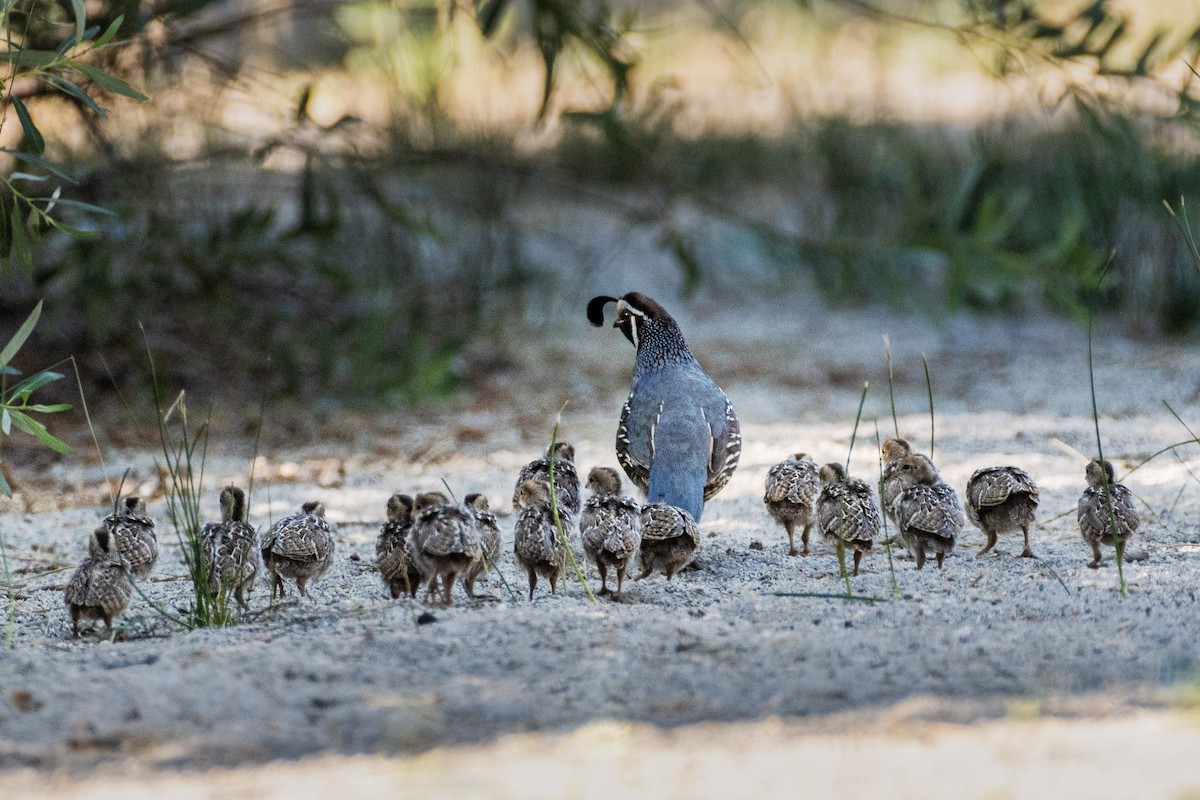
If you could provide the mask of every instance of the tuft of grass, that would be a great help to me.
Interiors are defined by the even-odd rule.
[[[896,409],[894,389],[894,379],[892,354],[889,335],[885,334],[883,337],[883,343],[888,375],[889,400],[891,415],[894,427],[895,437],[899,438],[900,434]]]
[[[932,462],[934,458],[935,434],[935,420],[934,397],[932,382],[927,356],[922,352],[922,360],[926,384],[929,407],[930,425],[930,440],[929,457]]]
[[[565,407],[566,403],[557,415],[552,431],[550,447],[548,449],[549,487],[552,517],[559,536],[564,546],[564,550],[569,564],[589,600],[594,604],[598,602],[587,583],[586,576],[581,566],[575,559],[572,544],[564,528],[558,505],[555,480],[555,470],[556,456],[555,449],[562,411]]]
[[[173,403],[164,409],[154,358],[147,339],[146,344],[162,459],[158,464],[159,477],[163,485],[169,512],[193,586],[193,601],[184,624],[189,628],[225,627],[234,623],[236,618],[230,593],[222,586],[214,596],[211,590],[211,577],[203,554],[201,501],[210,422],[207,418],[193,430],[190,425],[185,391],[180,391]]]
[[[1098,407],[1095,384],[1093,351],[1094,329],[1094,314],[1089,308],[1087,323],[1087,352],[1090,394],[1092,415],[1097,448],[1098,458],[1103,465],[1104,460],[1103,443],[1099,422]],[[1114,543],[1118,576],[1119,597],[1123,598],[1127,596],[1127,588],[1123,570],[1123,548],[1118,545],[1116,522],[1111,493],[1108,485],[1107,470],[1102,469],[1101,473],[1105,494],[1110,530]],[[1110,259],[1098,277],[1097,284],[1103,281],[1104,276],[1113,259]]]
[[[892,592],[893,600],[899,601],[901,597],[895,570],[890,536],[888,530],[888,518],[886,509],[881,509],[881,516],[883,528],[883,542],[888,562],[888,567]],[[883,493],[883,466],[881,457],[878,461],[879,476],[878,481],[878,490],[882,503]],[[877,419],[875,425],[876,448],[877,452],[881,451],[882,442]]]

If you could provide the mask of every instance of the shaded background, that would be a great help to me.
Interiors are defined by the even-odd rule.
[[[15,328],[38,299],[46,299],[44,319],[16,365],[31,370],[74,353],[97,404],[116,389],[130,398],[146,392],[150,350],[168,390],[187,387],[253,406],[263,394],[319,404],[403,404],[469,387],[505,364],[505,342],[578,316],[587,295],[639,288],[670,298],[797,291],[838,304],[886,304],[921,314],[968,308],[1008,313],[1103,311],[1145,335],[1188,335],[1200,312],[1200,282],[1180,231],[1162,204],[1197,195],[1200,9],[1185,0],[1149,2],[859,2],[852,0],[610,3],[513,0],[418,2],[137,0],[87,4],[89,22],[104,26],[122,12],[121,44],[100,54],[96,62],[150,96],[144,104],[89,88],[110,113],[101,119],[61,92],[13,83],[47,138],[46,156],[79,177],[63,194],[108,208],[112,217],[60,211],[71,224],[101,232],[87,241],[48,231],[28,270],[7,261],[0,273],[0,331]],[[25,47],[53,48],[65,35],[71,5],[21,0],[9,18],[9,31]],[[19,147],[22,130],[9,110],[2,143]]]

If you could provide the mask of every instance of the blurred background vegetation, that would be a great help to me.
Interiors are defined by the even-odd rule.
[[[224,397],[254,399],[262,393],[361,402],[400,402],[454,390],[466,344],[607,262],[613,239],[634,237],[673,265],[671,290],[686,294],[743,272],[815,287],[832,303],[884,303],[925,313],[959,309],[1077,314],[1090,307],[1125,316],[1149,332],[1183,335],[1200,322],[1200,283],[1181,234],[1162,203],[1200,197],[1200,6],[1191,0],[1036,2],[1032,0],[724,0],[633,2],[534,0],[90,0],[82,5],[96,31],[117,30],[113,43],[86,58],[150,98],[141,104],[84,72],[78,94],[19,73],[20,53],[62,50],[80,0],[4,0],[8,50],[3,145],[9,187],[89,204],[55,208],[68,233],[32,218],[30,255],[7,250],[0,271],[0,330],[12,329],[44,298],[42,325],[22,356],[41,364],[75,353],[88,389],[139,391],[147,381],[146,342],[174,385],[219,385]],[[34,151],[72,182],[11,154]],[[42,143],[16,117],[18,100],[36,123]]]

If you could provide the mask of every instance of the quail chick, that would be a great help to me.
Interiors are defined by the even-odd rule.
[[[557,580],[563,569],[566,560],[565,545],[554,523],[550,506],[550,495],[548,483],[532,479],[520,485],[517,492],[519,511],[515,526],[514,550],[518,563],[527,572],[529,583],[529,600],[532,601],[538,576],[546,577],[551,585],[551,594],[556,593]]]
[[[881,497],[883,511],[892,522],[898,524],[892,509],[893,504],[903,487],[896,470],[896,464],[903,458],[911,454],[912,450],[908,441],[900,438],[894,438],[884,441],[881,447],[882,474]]]
[[[382,526],[376,544],[376,564],[383,582],[394,600],[405,593],[414,598],[421,581],[421,575],[409,561],[406,551],[407,541],[411,533],[413,522],[414,500],[410,495],[395,493],[388,499],[386,508],[387,520]]]
[[[1093,559],[1088,565],[1092,569],[1098,568],[1101,559],[1100,544],[1116,547],[1118,558],[1123,558],[1125,545],[1138,529],[1140,522],[1132,493],[1127,487],[1116,482],[1112,465],[1109,461],[1091,460],[1086,469],[1087,487],[1078,501],[1077,516],[1082,536],[1092,549]]]
[[[765,487],[764,502],[771,516],[785,528],[789,542],[789,555],[795,557],[798,553],[794,544],[794,528],[796,524],[802,524],[802,554],[807,555],[809,551],[809,534],[815,518],[814,514],[817,497],[821,489],[821,483],[818,476],[818,465],[810,460],[806,454],[798,453],[775,465],[768,471]]]
[[[642,571],[637,580],[647,577],[655,570],[663,572],[669,580],[694,558],[700,543],[698,528],[688,512],[664,503],[654,503],[642,507],[642,537],[640,551]]]
[[[972,524],[981,529],[987,536],[986,545],[979,551],[978,556],[983,556],[995,546],[998,534],[1019,529],[1024,533],[1024,549],[1020,556],[1028,558],[1033,556],[1029,541],[1029,526],[1033,523],[1038,503],[1038,488],[1029,474],[1019,468],[1010,466],[997,466],[978,470],[973,473],[966,487],[967,515]]]
[[[285,596],[283,578],[293,578],[301,596],[309,596],[306,587],[308,580],[317,580],[324,575],[332,563],[335,550],[335,542],[332,525],[325,519],[325,507],[320,501],[311,501],[303,504],[299,512],[279,520],[262,536],[261,551],[264,565],[273,575],[272,599]]]
[[[513,501],[513,510],[519,512],[518,495],[521,485],[530,480],[540,480],[549,483],[551,454],[553,455],[555,488],[560,514],[564,512],[569,513],[572,518],[577,518],[581,505],[580,481],[574,460],[576,452],[571,444],[558,441],[545,457],[537,459],[525,465],[520,471],[514,488]]]
[[[940,570],[945,555],[953,550],[958,535],[965,523],[963,511],[954,490],[940,479],[936,469],[928,457],[920,454],[912,454],[895,461],[896,478],[902,487],[892,504],[892,510],[899,529],[902,542],[914,555],[918,569],[923,568],[927,550],[933,550]]]
[[[615,469],[608,467],[593,467],[588,476],[587,487],[592,493],[585,503],[580,520],[580,532],[584,549],[588,557],[596,564],[602,583],[600,595],[610,594],[607,584],[608,568],[615,568],[617,585],[614,597],[620,594],[629,559],[638,551],[641,541],[641,507],[635,499],[621,494],[621,477]]]
[[[406,555],[427,584],[427,598],[432,598],[436,592],[439,577],[442,583],[442,600],[445,605],[452,605],[452,588],[458,576],[464,574],[482,560],[482,547],[473,516],[461,505],[452,502],[440,491],[418,495],[414,503],[415,521],[406,548]]]
[[[79,637],[81,619],[103,620],[108,628],[112,629],[112,620],[125,610],[132,596],[133,586],[116,546],[111,530],[104,525],[94,531],[89,542],[89,556],[78,567],[66,587],[64,596],[72,621],[73,635]]]
[[[464,503],[468,512],[473,517],[482,550],[482,556],[476,564],[468,569],[464,575],[464,586],[469,597],[476,598],[474,584],[480,575],[495,568],[498,562],[501,545],[501,536],[496,516],[490,512],[490,505],[485,494],[473,493],[464,496]]]
[[[128,496],[118,504],[116,511],[102,520],[100,527],[108,531],[117,551],[124,560],[135,580],[145,579],[151,572],[156,563],[158,555],[158,546],[154,523],[147,513],[145,502],[137,496]]]
[[[844,548],[854,549],[853,575],[857,577],[862,556],[871,553],[874,539],[881,527],[881,517],[875,503],[873,490],[866,482],[848,477],[844,467],[838,463],[830,463],[821,467],[819,474],[821,489],[817,502],[817,517],[821,532],[827,541],[836,548],[840,539]]]
[[[616,455],[627,476],[647,495],[649,503],[665,503],[687,511],[691,519],[699,523],[705,503],[725,486],[738,464],[742,446],[739,422],[730,401],[694,358],[675,319],[659,304],[641,293],[631,292],[620,298],[597,296],[587,304],[587,319],[596,327],[604,325],[604,307],[611,302],[617,304],[614,324],[636,348],[630,392],[622,410],[616,436]]]
[[[219,500],[222,513],[222,522],[205,524],[201,534],[201,552],[212,596],[217,598],[222,588],[232,590],[240,607],[246,609],[245,594],[253,589],[259,566],[256,530],[246,520],[246,499],[242,489],[231,486],[222,490]]]

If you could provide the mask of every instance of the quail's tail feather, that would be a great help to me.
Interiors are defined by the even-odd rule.
[[[664,503],[688,512],[696,522],[700,520],[703,508],[703,497],[705,481],[707,476],[707,466],[703,459],[692,458],[690,463],[686,461],[658,460],[651,466],[648,490],[648,503]]]

